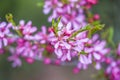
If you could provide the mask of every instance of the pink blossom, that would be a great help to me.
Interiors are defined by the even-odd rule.
[[[22,63],[19,57],[21,57],[15,53],[15,48],[12,48],[12,47],[8,50],[11,52],[11,56],[8,57],[8,61],[12,61],[13,62],[12,65],[14,67],[18,67],[19,65],[19,68],[22,64]]]
[[[34,35],[34,40],[38,40],[36,41],[40,42],[40,44],[47,44],[48,40],[48,37],[47,30],[46,26],[42,26],[41,29],[41,31],[40,31]]]
[[[108,48],[106,48],[106,43],[103,39],[103,41],[101,41],[97,38],[99,37],[97,34],[93,36],[91,40],[88,41],[88,45],[89,46],[85,47],[84,51],[87,53],[91,54],[93,57],[93,61],[97,62],[96,63],[95,67],[97,68],[95,69],[100,69],[100,63],[106,61],[106,57],[107,59],[106,55],[109,53],[110,49]]]
[[[39,44],[28,41],[27,41],[23,39],[18,39],[17,44],[16,51],[14,52],[24,58],[30,58],[37,59],[35,58],[41,59],[42,58],[42,54],[44,50],[44,48],[40,47]]]
[[[51,33],[53,35],[49,35],[50,37],[50,39],[48,40],[50,40],[52,45],[54,46],[55,50],[54,51],[58,58],[61,58],[62,61],[69,60],[71,60],[71,45],[68,41],[67,43],[67,40],[69,37],[72,31],[68,31],[70,30],[70,28],[69,24],[65,27],[60,26],[63,24],[59,24],[59,28],[58,26],[59,30],[57,33],[59,35],[57,36],[53,33],[55,32]]]
[[[119,80],[120,78],[120,60],[115,61],[113,60],[108,67],[107,66],[106,72],[108,79],[113,80]]]
[[[12,24],[11,23],[7,24],[6,22],[0,22],[0,49],[4,47],[2,46],[7,46],[8,44],[9,38],[8,40],[10,33],[10,29],[12,26]]]
[[[69,22],[72,26],[72,28],[78,29],[86,25],[84,12],[82,6],[86,3],[85,0],[81,0],[77,1],[79,0],[73,0],[75,1],[71,0],[67,2],[69,3],[64,3],[64,1],[54,0],[45,0],[45,3],[43,12],[46,14],[47,14],[51,12],[53,13],[49,16],[48,21],[50,22],[53,20],[51,19],[56,19],[61,16],[62,16],[61,20],[64,25],[65,23],[65,25]],[[82,25],[82,26],[79,25],[83,24]]]
[[[22,19],[19,23],[19,25],[15,27],[14,25],[13,29],[15,30],[19,30],[21,35],[25,37],[23,38],[29,40],[34,40],[33,34],[37,31],[37,27],[33,26],[32,27],[32,23],[33,22],[29,21],[25,24],[25,21],[23,20]]]
[[[8,57],[8,61],[13,61],[12,66],[13,67],[18,67],[19,65],[19,68],[22,64],[21,59],[20,61],[19,56],[15,55],[10,56]]]
[[[99,61],[100,59],[100,61],[104,59],[106,54],[109,53],[110,49],[108,48],[104,48],[106,47],[106,43],[103,39],[103,41],[101,41],[97,38],[100,37],[98,35],[94,35],[92,39],[90,41],[89,39],[88,45],[89,46],[85,48],[85,52],[88,52],[92,54],[95,59],[95,60]],[[91,45],[91,46],[90,47],[90,45]]]

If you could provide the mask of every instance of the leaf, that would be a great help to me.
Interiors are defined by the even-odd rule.
[[[16,25],[13,19],[13,15],[11,13],[7,13],[9,14],[5,14],[7,15],[5,16],[7,21],[11,23],[12,23],[12,24],[15,28]],[[21,30],[16,30],[17,34],[20,36],[22,36],[21,32],[19,31]]]
[[[7,21],[11,23],[15,26],[16,25],[13,19],[13,15],[10,13],[9,13],[5,15]]]
[[[54,30],[56,37],[57,35],[58,29],[58,25],[60,22],[61,18],[60,16],[57,20],[56,22],[55,19],[52,19],[52,26]]]
[[[113,27],[110,27],[108,30],[109,36],[108,37],[108,41],[114,40],[113,39],[114,30]]]
[[[90,39],[92,35],[100,30],[102,30],[104,26],[104,23],[103,25],[99,24],[96,24],[93,26],[92,27],[88,32],[88,36]]]
[[[88,24],[88,25],[81,29],[81,28],[77,31],[72,34],[68,39],[69,40],[70,40],[74,37],[81,32],[90,30],[91,29],[91,25]]]
[[[101,34],[102,39],[104,39],[114,48],[115,48],[115,44],[113,40],[114,32],[114,31],[113,27],[110,27],[108,28],[103,32]]]

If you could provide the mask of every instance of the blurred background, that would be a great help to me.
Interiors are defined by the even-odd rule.
[[[51,65],[44,65],[42,62],[38,61],[37,61],[33,64],[28,64],[23,61],[23,63],[22,67],[17,68],[13,68],[11,67],[11,63],[7,61],[7,57],[8,55],[6,52],[6,55],[0,55],[0,80],[94,80],[92,77],[93,75],[97,73],[97,72],[91,65],[88,70],[82,71],[81,70],[79,74],[73,74],[72,72],[72,68],[75,66],[63,66],[63,67]],[[47,22],[47,16],[43,14],[42,9],[42,7],[38,7],[37,4],[44,0],[0,0],[0,21],[5,21],[5,14],[10,13],[12,13],[14,16],[14,21],[15,19],[16,23],[19,23],[19,20],[24,19],[26,22],[30,20],[33,22],[33,25],[37,26],[40,28],[41,25],[45,25],[50,26],[51,24]],[[120,4],[120,0],[99,0],[99,4],[93,7],[93,13],[98,13],[100,14],[102,23],[104,23],[106,26],[107,27],[111,26],[114,27],[114,40],[116,43],[120,41]]]

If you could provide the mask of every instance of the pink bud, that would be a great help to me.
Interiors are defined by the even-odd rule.
[[[91,4],[87,4],[86,7],[88,9],[90,9],[92,5]]]
[[[52,46],[51,45],[47,45],[46,48],[46,49],[49,53],[53,53],[54,50]]]
[[[59,60],[55,60],[55,65],[60,65],[61,61]]]
[[[80,69],[76,67],[76,68],[73,69],[73,73],[76,74],[78,74],[80,70]]]
[[[97,4],[98,0],[87,0],[87,2],[93,4],[93,5]]]
[[[44,64],[50,64],[51,62],[50,58],[45,58],[44,60]]]
[[[26,62],[30,64],[31,64],[35,61],[33,60],[35,59],[29,57],[25,58]]]
[[[54,31],[53,27],[49,27],[51,28],[48,28],[49,33],[50,32],[54,32]]]
[[[93,20],[99,20],[100,19],[100,15],[99,14],[95,14],[93,18],[95,19]]]
[[[106,60],[107,65],[108,63],[109,65],[111,61],[108,57]]]

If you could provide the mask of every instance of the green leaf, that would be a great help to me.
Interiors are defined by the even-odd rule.
[[[104,26],[104,23],[103,25],[99,24],[96,24],[92,26],[92,27],[88,32],[88,36],[90,39],[92,35],[100,30],[102,30]]]
[[[70,40],[78,34],[84,31],[87,31],[91,29],[91,25],[88,24],[88,25],[81,29],[81,28],[77,31],[73,33],[70,37],[70,38],[67,39]]]
[[[13,19],[13,15],[11,13],[7,13],[9,14],[5,14],[7,15],[5,16],[7,21],[11,23],[12,23],[12,24],[15,28],[16,25]],[[19,31],[21,30],[16,30],[17,34],[20,36],[22,36],[21,32]]]
[[[37,6],[42,7],[44,6],[44,2],[41,2],[37,3]]]
[[[10,13],[9,13],[5,15],[7,21],[11,23],[12,23],[15,27],[16,25],[13,19],[13,15]]]
[[[114,31],[113,27],[110,27],[108,28],[103,32],[101,34],[102,39],[104,39],[114,48],[115,48],[115,44],[113,40],[114,32]]]
[[[109,41],[113,40],[113,37],[114,31],[113,27],[110,27],[108,30],[109,35],[108,38]]]
[[[69,0],[62,0],[60,1],[64,4],[69,4]]]
[[[58,29],[58,25],[60,22],[61,18],[60,16],[57,20],[56,22],[55,19],[52,19],[52,26],[54,30],[56,37],[57,35]]]

